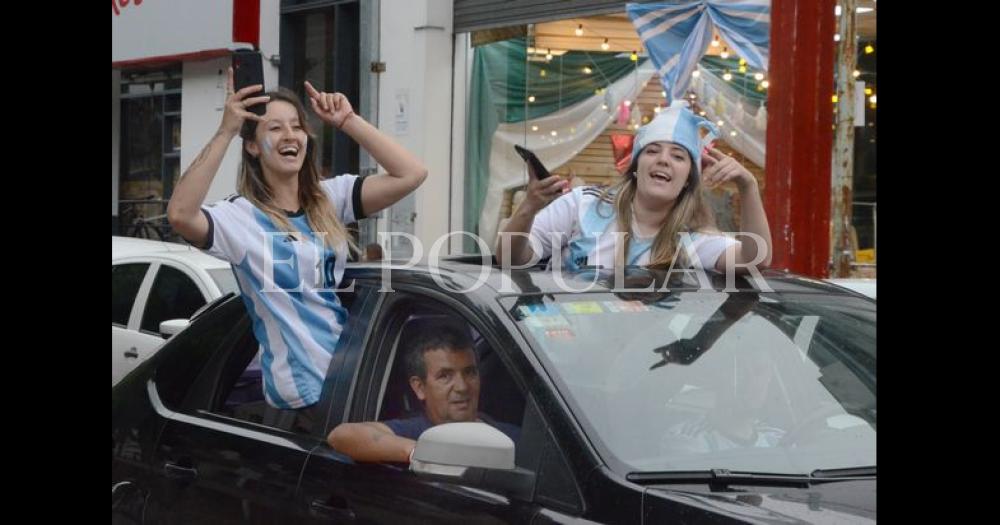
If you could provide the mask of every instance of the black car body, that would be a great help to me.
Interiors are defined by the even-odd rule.
[[[561,277],[539,270],[518,270],[505,274],[496,268],[455,260],[431,267],[385,269],[374,264],[349,266],[344,279],[354,290],[338,294],[351,313],[328,372],[316,421],[302,423],[301,414],[267,407],[250,364],[258,350],[243,303],[235,296],[212,304],[150,359],[113,388],[113,515],[120,522],[485,523],[724,523],[870,522],[875,520],[875,301],[817,281],[774,272],[765,273],[767,292],[753,280],[711,274],[710,288],[687,276],[667,281],[653,271],[629,270],[624,277],[633,290],[654,282],[653,291],[611,291],[615,277],[608,272],[588,270]],[[340,422],[388,419],[419,410],[398,365],[398,351],[425,317],[462,317],[477,335],[482,388],[480,411],[522,428],[515,455],[518,469],[528,474],[514,490],[485,477],[475,482],[419,475],[399,465],[356,463],[327,446],[324,436]],[[683,429],[720,417],[724,389],[739,388],[754,378],[734,367],[754,358],[742,349],[757,345],[768,375],[763,415],[787,426],[768,445],[756,426],[746,447],[713,449],[725,432],[691,438]],[[588,292],[565,293],[566,283],[578,288],[596,282]],[[393,292],[382,292],[388,274]]]

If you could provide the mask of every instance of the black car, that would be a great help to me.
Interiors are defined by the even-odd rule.
[[[816,280],[767,271],[763,281],[710,274],[706,283],[690,275],[629,269],[622,275],[591,269],[560,275],[538,270],[503,271],[457,258],[433,267],[383,269],[375,264],[348,266],[344,281],[354,289],[338,293],[351,314],[328,371],[317,421],[303,421],[304,412],[277,410],[264,402],[255,358],[259,349],[241,298],[223,298],[196,315],[191,324],[113,388],[113,517],[119,522],[404,523],[537,523],[866,522],[875,520],[876,302]],[[324,437],[339,423],[403,417],[421,409],[406,383],[401,350],[429,317],[464,319],[475,336],[482,386],[480,410],[496,420],[520,426],[513,469],[489,469],[469,459],[452,461],[450,469],[413,471],[405,465],[358,463],[328,447]]]

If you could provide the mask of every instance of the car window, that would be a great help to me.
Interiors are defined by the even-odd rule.
[[[377,419],[381,421],[415,417],[424,413],[424,406],[409,383],[411,371],[407,365],[409,355],[418,350],[415,346],[431,332],[438,330],[444,324],[465,332],[472,344],[476,362],[479,385],[478,412],[484,421],[496,423],[500,429],[518,432],[523,419],[525,408],[525,397],[490,344],[465,317],[448,307],[422,298],[402,303],[395,307],[389,326],[394,334],[385,371],[379,379],[381,392]],[[434,378],[426,377],[429,382]]]
[[[195,284],[186,274],[175,268],[165,265],[161,265],[150,292],[140,328],[145,331],[159,333],[160,322],[172,319],[188,319],[199,308],[206,303],[205,298]]]
[[[229,350],[220,371],[211,378],[218,386],[215,395],[207,404],[210,413],[303,434],[315,433],[317,425],[322,425],[325,421],[324,405],[305,410],[284,410],[275,408],[266,401],[263,385],[260,346],[248,324],[233,348]],[[357,310],[361,305],[356,300],[362,290],[359,286],[357,293],[339,292],[338,296],[343,307],[349,310],[349,319],[357,314]],[[346,340],[347,329],[352,326],[349,322],[338,344],[338,352]]]
[[[235,336],[234,332],[243,329],[249,329],[244,306],[239,300],[231,300],[203,317],[194,321],[189,328],[169,340],[151,359],[157,361],[155,375],[158,394],[166,406],[176,411],[182,410],[184,400],[189,395],[196,380],[203,372],[212,356],[228,345]]]
[[[129,317],[138,291],[144,278],[149,265],[148,263],[130,263],[130,264],[112,265],[112,323],[124,326],[128,324]]]
[[[581,501],[573,476],[562,451],[535,403],[516,380],[497,348],[509,348],[516,352],[518,347],[510,342],[503,344],[492,341],[481,333],[473,319],[454,309],[426,298],[414,296],[388,307],[390,311],[376,331],[386,331],[388,337],[367,352],[365,368],[373,369],[372,388],[378,391],[378,402],[375,419],[382,421],[404,419],[422,415],[425,407],[410,385],[407,358],[411,353],[417,351],[424,334],[438,329],[444,324],[467,331],[472,342],[477,364],[479,385],[478,412],[481,420],[492,424],[515,441],[515,465],[540,475],[534,498],[550,507],[573,511],[580,509]],[[371,418],[358,411],[358,416],[367,419]],[[413,475],[401,471],[399,475]]]

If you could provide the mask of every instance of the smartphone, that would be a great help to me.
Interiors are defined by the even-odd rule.
[[[232,65],[234,73],[234,92],[246,87],[257,84],[264,85],[263,75],[262,56],[259,51],[239,50],[232,53]],[[266,103],[259,103],[248,107],[247,110],[261,116],[266,112]],[[249,95],[248,98],[252,97],[261,96],[263,90]]]
[[[518,154],[523,158],[525,162],[529,163],[533,168],[538,180],[542,180],[550,176],[550,172],[545,167],[533,152],[516,144],[515,143],[514,147]]]

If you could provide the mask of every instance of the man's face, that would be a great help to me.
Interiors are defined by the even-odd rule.
[[[451,422],[468,422],[477,420],[480,380],[474,353],[471,349],[455,351],[448,349],[436,349],[424,352],[423,357],[427,372],[425,379],[414,376],[410,378],[410,384],[419,399],[424,402],[426,415],[434,425]]]

